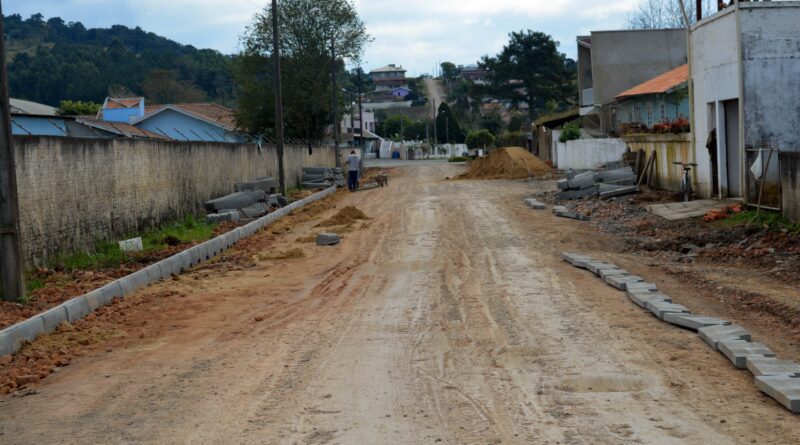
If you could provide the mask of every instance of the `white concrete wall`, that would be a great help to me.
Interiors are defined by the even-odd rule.
[[[558,143],[556,147],[557,155],[557,168],[562,169],[593,169],[607,163],[621,160],[627,148],[625,141],[618,139],[580,139],[562,143]]]
[[[699,195],[708,197],[712,194],[710,157],[705,146],[711,129],[716,127],[716,117],[710,114],[709,103],[739,98],[739,57],[735,10],[731,9],[704,20],[693,27],[690,38],[694,112],[692,126],[694,141],[693,149],[695,162],[699,164],[697,168],[697,186]]]

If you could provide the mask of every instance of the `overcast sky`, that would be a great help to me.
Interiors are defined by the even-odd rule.
[[[365,56],[365,67],[372,68],[392,63],[404,65],[412,76],[431,71],[441,61],[449,60],[458,64],[472,64],[483,55],[497,53],[505,43],[509,32],[528,28],[548,33],[561,43],[561,50],[571,57],[575,57],[575,36],[589,31],[621,28],[635,0],[354,0],[374,39]],[[6,0],[1,3],[5,14],[18,13],[26,17],[39,11],[48,18],[58,16],[67,21],[79,21],[88,27],[107,27],[114,24],[138,26],[182,43],[202,48],[213,48],[229,54],[237,51],[239,36],[254,14],[266,4],[266,0]]]

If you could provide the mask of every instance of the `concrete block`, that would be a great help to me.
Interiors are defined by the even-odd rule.
[[[304,174],[312,174],[331,173],[335,172],[335,170],[327,167],[303,167],[303,169],[302,170]]]
[[[594,172],[584,172],[576,175],[572,178],[568,180],[568,189],[573,190],[581,190],[590,187],[594,186],[596,183],[595,176]]]
[[[631,292],[630,289],[627,293],[628,298],[632,300],[636,304],[641,307],[647,309],[647,302],[661,302],[672,303],[673,301],[670,297],[664,294],[659,292],[641,291],[637,291]]]
[[[791,361],[778,359],[774,357],[768,357],[748,356],[746,360],[746,368],[755,376],[787,376],[800,377],[800,365]]]
[[[581,221],[589,221],[592,219],[588,216],[584,215],[574,212],[569,211],[565,212],[560,212],[556,213],[556,216],[559,217],[578,220]]]
[[[128,295],[135,291],[136,289],[133,282],[130,278],[130,274],[129,276],[123,277],[115,281],[120,285],[123,295]]]
[[[123,295],[122,287],[118,281],[115,281],[85,295],[90,306],[94,310],[111,302],[116,298],[121,298]],[[99,305],[95,307],[91,298],[89,296],[91,295],[95,296]]]
[[[559,190],[566,190],[569,188],[569,184],[567,179],[562,179],[564,180],[558,180],[556,184]]]
[[[658,318],[662,320],[664,319],[664,315],[668,313],[690,313],[689,309],[682,305],[673,303],[669,303],[662,301],[651,300],[646,303],[646,308]]]
[[[340,243],[340,238],[337,234],[333,233],[320,233],[317,237],[316,244],[319,246],[328,246],[338,244]]]
[[[595,177],[598,182],[602,182],[608,184],[615,184],[627,181],[632,177],[635,182],[636,176],[630,166],[622,166],[624,167],[597,171]]]
[[[606,277],[621,275],[631,275],[626,270],[622,269],[614,268],[616,269],[599,269],[598,271],[598,275],[599,277],[604,279],[604,281]]]
[[[162,277],[167,278],[175,274],[179,274],[181,270],[181,266],[180,262],[176,256],[174,256],[165,259],[157,263],[160,269]]]
[[[561,200],[576,200],[591,197],[597,196],[600,190],[598,185],[594,185],[589,187],[578,190],[563,190],[557,194],[557,198]]]
[[[130,291],[126,291],[123,285],[123,291],[126,295],[133,291],[143,288],[155,282],[151,279],[151,275],[150,271],[143,269],[138,271],[125,277],[129,282],[131,287]]]
[[[664,321],[679,326],[696,331],[700,328],[718,325],[727,325],[731,324],[730,322],[712,317],[682,313],[668,313],[664,315]]]
[[[213,258],[221,253],[222,249],[222,243],[218,236],[204,243],[206,247],[207,255]]]
[[[59,305],[44,312],[36,316],[42,318],[45,332],[51,332],[55,330],[59,324],[65,321],[68,321],[68,317],[66,309],[64,305]]]
[[[83,318],[92,312],[92,310],[85,296],[81,296],[70,300],[63,304],[67,313],[68,321],[72,323]]]
[[[752,342],[741,340],[722,340],[718,342],[718,350],[730,360],[737,369],[746,369],[747,357],[775,357],[775,353],[761,343]]]
[[[266,177],[237,183],[234,187],[235,192],[251,191],[255,190],[259,190],[268,193],[273,193],[277,187],[277,181],[272,177]]]
[[[631,283],[635,283],[644,282],[644,279],[638,276],[628,275],[612,275],[604,278],[604,281],[611,286],[623,291],[627,291],[627,285]],[[598,273],[599,276],[599,270]]]
[[[567,262],[576,267],[586,268],[586,263],[591,262],[598,262],[589,256],[581,254],[565,252],[566,253],[562,253],[562,259]]]
[[[740,326],[731,324],[733,325],[718,325],[710,326],[698,329],[698,333],[701,339],[709,345],[713,350],[718,350],[718,342],[725,340],[741,340],[750,341],[751,337],[750,333]]]
[[[628,283],[626,287],[626,291],[641,291],[658,292],[658,287],[654,283],[644,282],[636,282],[634,283]]]
[[[597,275],[601,269],[619,269],[616,265],[606,262],[588,262],[584,264],[586,264],[586,268],[593,273]]]
[[[207,212],[212,213],[222,213],[227,210],[237,210],[251,205],[258,201],[257,195],[252,192],[236,192],[216,199],[205,202],[204,206]]]
[[[755,378],[755,383],[757,388],[777,401],[793,413],[800,413],[800,378],[795,378],[787,376],[759,376]]]
[[[622,186],[602,184],[599,187],[599,196],[602,198],[609,198],[613,197],[622,196],[639,192],[639,188],[635,185],[627,186]],[[635,176],[634,179],[635,182]]]
[[[546,208],[545,204],[542,203],[537,200],[532,198],[529,198],[525,200],[525,202],[528,206],[535,210],[545,210]]]
[[[553,206],[552,209],[553,214],[556,214],[566,212],[568,211],[568,208],[566,206],[562,206],[556,205],[558,206]]]

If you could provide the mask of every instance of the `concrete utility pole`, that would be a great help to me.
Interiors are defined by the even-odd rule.
[[[333,91],[332,95],[333,125],[333,135],[335,147],[336,166],[341,168],[339,133],[339,127],[340,123],[338,119],[338,95],[336,74],[337,69],[335,46],[335,36],[331,35],[331,45],[330,47],[332,60],[331,65],[332,87]]]
[[[364,125],[363,116],[362,93],[362,70],[360,66],[358,69],[358,105],[359,109],[360,131],[360,143],[359,145],[362,151],[362,159],[365,147]]]
[[[12,142],[8,88],[5,60],[6,55],[2,13],[2,5],[0,4],[0,68],[0,133],[0,189],[0,279],[2,295],[6,301],[16,301],[25,298],[25,287],[23,278],[19,235],[18,204],[14,153]]]
[[[436,123],[437,114],[436,105],[436,100],[432,98],[433,112],[433,120],[434,124],[433,125],[434,141],[434,145],[438,144],[437,124]]]
[[[275,90],[276,122],[276,144],[278,160],[279,180],[280,193],[286,195],[286,190],[284,164],[284,124],[282,102],[282,85],[281,72],[279,27],[278,17],[277,0],[272,0],[273,49],[275,76],[274,86]]]

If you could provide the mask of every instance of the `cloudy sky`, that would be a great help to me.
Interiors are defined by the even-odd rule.
[[[440,61],[449,60],[459,64],[473,63],[484,54],[494,54],[502,48],[510,31],[530,28],[548,33],[561,43],[561,50],[571,57],[575,56],[574,36],[588,31],[619,28],[637,0],[608,0],[604,1],[582,0],[354,0],[374,39],[365,56],[366,67],[371,68],[392,63],[401,64],[416,75],[432,71]],[[255,13],[266,5],[266,0],[6,0],[1,3],[5,14],[18,13],[25,17],[40,11],[46,18],[59,16],[68,22],[79,21],[88,27],[105,27],[115,24],[140,27],[180,42],[202,48],[210,47],[226,53],[234,53],[238,47],[238,38]]]

